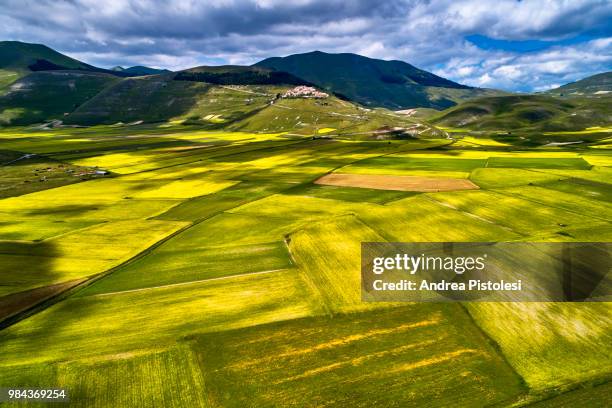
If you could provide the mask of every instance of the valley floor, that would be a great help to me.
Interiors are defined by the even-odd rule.
[[[612,307],[610,303],[418,303],[412,304],[362,303],[360,289],[360,243],[366,241],[607,241],[612,239],[612,155],[608,149],[583,147],[518,148],[498,143],[470,143],[444,139],[365,141],[323,139],[283,134],[163,130],[137,126],[127,129],[104,127],[28,131],[16,128],[0,131],[0,155],[16,163],[0,167],[0,268],[0,356],[0,386],[66,387],[74,406],[186,406],[219,407],[270,406],[517,406],[603,406],[609,394],[612,365]],[[375,175],[397,182],[407,175],[419,180],[418,188],[378,189]],[[434,183],[461,187],[430,191],[421,183],[442,178]],[[350,180],[352,184],[324,183],[320,178]]]

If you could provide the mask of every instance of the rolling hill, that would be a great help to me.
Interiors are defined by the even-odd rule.
[[[286,57],[274,57],[258,62],[255,66],[269,68],[290,73],[325,89],[342,95],[366,106],[400,109],[420,107],[443,109],[454,105],[463,98],[496,94],[496,91],[473,88],[450,81],[401,61],[385,61],[348,53],[332,54],[316,51],[308,53],[291,55]]]
[[[471,100],[449,109],[430,119],[435,124],[444,126],[480,130],[521,129],[549,131],[574,131],[596,126],[608,126],[612,120],[609,109],[610,98],[583,98],[561,99],[543,95],[515,95],[517,96],[488,97]]]
[[[549,94],[564,96],[574,96],[583,95],[602,96],[612,92],[612,72],[605,72],[588,77],[562,86],[548,91],[546,92]]]
[[[87,101],[100,93],[105,89],[125,78],[171,72],[166,70],[158,70],[142,66],[138,66],[119,70],[109,70],[96,67],[66,56],[44,45],[3,40],[0,44],[0,125],[25,125],[54,120],[65,120],[68,115]]]

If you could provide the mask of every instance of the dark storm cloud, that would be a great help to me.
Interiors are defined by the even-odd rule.
[[[406,1],[270,0],[247,1],[241,0],[177,1],[147,0],[54,0],[0,0],[0,37],[43,43],[87,62],[103,66],[145,64],[176,69],[202,64],[235,63],[252,63],[265,57],[320,49],[331,52],[354,52],[378,58],[405,60],[418,66],[472,85],[525,90],[550,86],[610,68],[612,3],[608,1],[503,1],[489,2],[472,0]],[[578,36],[587,39],[579,44],[555,46],[528,53],[512,52],[499,49],[481,49],[465,38],[475,34],[499,40],[560,40]]]

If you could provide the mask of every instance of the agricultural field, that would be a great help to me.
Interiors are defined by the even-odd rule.
[[[194,348],[198,354],[212,405],[238,407],[247,405],[316,406],[332,401],[336,404],[362,407],[371,406],[372,401],[383,406],[471,406],[481,404],[509,403],[524,390],[521,381],[472,323],[464,310],[457,304],[444,304],[431,307],[420,304],[381,311],[363,312],[335,317],[309,318],[244,329],[194,337]]]
[[[368,175],[334,173],[321,177],[314,183],[331,186],[351,187],[398,191],[423,192],[431,192],[450,191],[478,189],[478,186],[468,180],[460,178],[439,178],[411,176]]]
[[[532,146],[496,140],[464,130],[438,129],[413,138],[368,135],[368,126],[379,126],[387,112],[363,111],[337,98],[329,102],[337,114],[323,119],[313,101],[285,100],[245,118],[244,111],[227,108],[254,87],[216,87],[196,95],[206,84],[189,86],[201,102],[188,110],[177,101],[174,122],[48,128],[0,128],[0,353],[0,386],[55,386],[68,388],[73,406],[183,406],[222,407],[263,406],[543,406],[604,406],[612,376],[612,307],[610,303],[402,303],[363,303],[360,288],[360,243],[370,241],[408,242],[609,241],[612,236],[612,153],[598,145]],[[120,90],[128,95],[150,89],[152,79],[134,79],[109,86],[98,104],[111,103]],[[103,115],[85,102],[73,117],[90,118]],[[164,99],[167,87],[151,95]],[[264,101],[254,96],[249,109]]]

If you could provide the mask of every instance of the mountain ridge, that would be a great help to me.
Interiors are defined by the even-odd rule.
[[[329,91],[337,93],[366,106],[378,106],[396,110],[401,109],[420,107],[444,109],[454,105],[460,100],[468,96],[484,96],[500,92],[471,87],[454,82],[418,68],[406,62],[395,60],[386,61],[349,53],[332,54],[319,51],[313,51],[308,53],[294,54],[284,57],[271,57],[258,62],[252,66],[266,67],[290,73]]]
[[[175,72],[138,66],[128,68],[114,67],[115,71],[101,69],[66,56],[43,45],[14,42],[0,42],[0,116],[0,125],[19,125],[55,121],[76,125],[177,121],[212,128],[231,126],[252,130],[268,131],[272,129],[285,131],[304,126],[304,108],[312,114],[312,122],[316,123],[316,115],[336,115],[343,110],[351,111],[346,117],[376,116],[379,128],[394,127],[383,119],[390,114],[397,115],[379,107],[397,110],[409,106],[440,109],[452,107],[443,112],[428,112],[433,122],[445,126],[491,129],[523,127],[536,130],[581,129],[591,122],[600,125],[608,123],[610,118],[604,114],[605,94],[593,96],[568,94],[561,98],[553,94],[527,95],[506,95],[498,91],[467,87],[419,69],[405,62],[376,60],[355,54],[328,54],[318,51],[286,57],[274,57],[250,66],[199,66]],[[278,106],[277,101],[293,87],[301,85],[311,86],[327,91],[329,99],[304,101],[288,99]],[[329,74],[329,83],[308,75],[294,74],[304,55],[314,60],[302,67],[309,73]],[[603,73],[568,85],[590,86],[607,82],[611,73]],[[289,71],[280,71],[279,62],[289,61]],[[339,64],[323,63],[320,59],[340,60]],[[153,70],[134,75],[124,71]]]
[[[58,52],[47,46],[42,44],[27,43],[18,41],[0,41],[0,69],[4,69],[27,70],[30,65],[34,64],[39,60],[45,60],[53,64],[66,67],[68,69],[89,69],[94,68],[93,66],[82,62]]]

